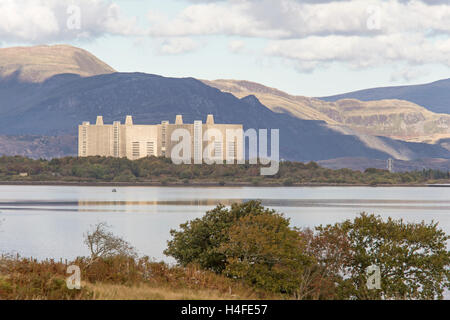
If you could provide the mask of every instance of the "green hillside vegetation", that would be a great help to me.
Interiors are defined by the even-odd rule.
[[[11,182],[15,181],[93,183],[99,182],[120,183],[143,183],[169,185],[205,184],[222,185],[281,185],[288,186],[310,184],[334,184],[343,185],[348,184],[377,185],[443,183],[450,180],[450,173],[434,170],[427,170],[399,173],[390,173],[386,170],[370,168],[363,172],[346,169],[333,170],[321,167],[315,162],[306,163],[294,162],[281,162],[278,174],[274,176],[260,176],[260,165],[174,165],[170,159],[151,157],[133,161],[123,158],[90,157],[84,158],[68,157],[49,160],[40,159],[36,160],[19,156],[11,157],[2,156],[0,160],[0,181]]]

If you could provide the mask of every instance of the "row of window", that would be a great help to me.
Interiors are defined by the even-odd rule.
[[[141,157],[141,146],[140,142],[132,142],[132,156],[133,158],[137,158]],[[154,142],[146,142],[146,154],[142,155],[145,156],[156,156],[156,152]]]

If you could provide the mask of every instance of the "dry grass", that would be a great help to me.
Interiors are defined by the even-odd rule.
[[[162,287],[154,287],[144,284],[129,287],[123,285],[99,283],[100,284],[86,284],[87,289],[93,292],[93,298],[96,300],[235,300],[246,299],[250,300],[259,298],[255,294],[250,291],[246,292],[240,292],[237,294],[229,293],[225,293],[218,290],[190,289],[177,289]]]
[[[129,299],[136,300],[177,300],[190,299],[194,300],[227,299],[232,300],[247,299],[251,300],[266,299],[285,299],[283,295],[276,295],[250,287],[242,282],[233,280],[221,275],[199,269],[194,266],[185,268],[168,266],[167,264],[152,262],[148,258],[136,259],[117,256],[106,259],[101,259],[92,263],[86,258],[80,258],[72,262],[65,263],[52,261],[40,261],[8,257],[0,258],[0,300],[7,299],[15,300],[19,299],[60,300],[87,299],[112,300],[116,299],[125,300]],[[73,264],[79,266],[81,270],[82,290],[70,290],[66,288],[67,266]]]
[[[83,76],[90,76],[115,72],[115,70],[88,52],[82,49],[66,45],[55,45],[51,46],[43,45],[44,46],[0,48],[0,77],[6,77],[20,71],[19,79],[23,81],[34,82],[42,82],[55,75],[67,73],[76,74]]]

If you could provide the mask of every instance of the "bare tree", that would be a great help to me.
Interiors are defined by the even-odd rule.
[[[115,235],[109,230],[110,226],[105,222],[101,222],[93,226],[92,230],[84,234],[84,242],[88,247],[90,251],[91,255],[91,261],[101,258],[105,258],[113,256],[117,256],[138,257],[134,247],[131,246],[128,242],[121,238]]]

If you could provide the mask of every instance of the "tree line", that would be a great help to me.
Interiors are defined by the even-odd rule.
[[[313,162],[306,163],[285,161],[281,162],[279,172],[273,176],[260,176],[260,165],[243,164],[239,165],[176,165],[166,158],[149,157],[133,161],[125,158],[99,157],[90,157],[82,158],[72,157],[56,158],[51,160],[39,159],[33,159],[19,156],[9,157],[3,155],[0,159],[0,181],[56,181],[79,182],[148,182],[168,184],[213,183],[221,185],[242,183],[255,185],[266,184],[275,184],[288,186],[306,184],[364,184],[368,185],[391,184],[416,184],[450,180],[450,173],[436,170],[428,170],[394,173],[382,169],[369,168],[362,172],[357,170],[343,169],[336,170],[324,168]]]

